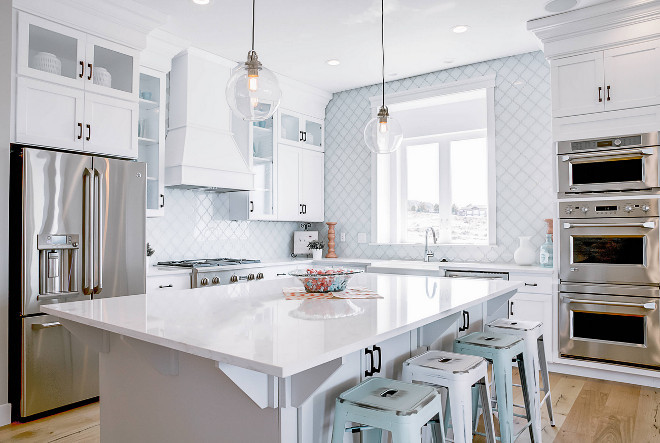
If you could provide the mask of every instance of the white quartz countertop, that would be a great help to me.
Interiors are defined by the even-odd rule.
[[[292,278],[174,291],[41,306],[43,312],[68,320],[206,358],[280,377],[286,377],[352,353],[366,347],[425,325],[469,307],[517,290],[524,283],[518,282],[377,274],[360,274],[351,279],[348,287],[365,287],[377,292],[383,299],[325,300],[285,300],[281,289],[301,285],[297,279]],[[337,314],[357,309],[362,312],[352,316],[336,318]],[[304,319],[314,314],[324,316],[323,320]]]

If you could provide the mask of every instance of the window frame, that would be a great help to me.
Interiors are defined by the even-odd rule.
[[[402,147],[392,154],[371,154],[371,244],[380,245],[405,244],[420,244],[405,242],[407,205],[404,204],[405,191],[403,185],[407,168],[404,154],[407,146],[424,144],[427,139],[431,143],[439,139],[449,139],[453,140],[475,138],[474,134],[486,134],[488,158],[488,242],[482,244],[466,243],[438,243],[450,246],[496,246],[496,165],[495,156],[496,152],[494,98],[495,74],[472,79],[444,84],[439,86],[411,90],[393,94],[387,94],[385,98],[388,105],[410,102],[481,89],[486,91],[487,115],[487,129],[483,129],[404,139]],[[370,99],[373,114],[382,103],[382,96],[375,96]],[[388,190],[379,199],[379,188]]]

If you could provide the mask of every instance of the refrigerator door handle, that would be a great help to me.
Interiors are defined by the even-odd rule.
[[[93,206],[92,201],[92,183],[93,179],[91,169],[85,168],[83,172],[83,240],[82,249],[83,261],[82,265],[83,277],[83,292],[86,296],[92,294],[92,270],[93,266],[92,255],[92,225],[91,227]]]
[[[103,236],[104,192],[104,175],[94,167],[94,195],[95,193],[94,227],[94,294],[100,294],[102,291],[102,277],[103,261],[102,240]]]

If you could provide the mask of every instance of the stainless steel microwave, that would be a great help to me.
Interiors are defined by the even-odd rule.
[[[558,192],[560,197],[571,196],[582,194],[610,194],[615,195],[626,192],[653,194],[660,194],[660,176],[659,172],[660,148],[660,132],[654,132],[616,137],[558,142],[557,149]]]

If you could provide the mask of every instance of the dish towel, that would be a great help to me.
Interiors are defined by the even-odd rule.
[[[375,299],[384,298],[375,292],[367,288],[358,287],[350,288],[340,292],[316,293],[307,293],[304,288],[293,287],[291,288],[284,288],[283,291],[285,299],[290,300],[324,299]]]

